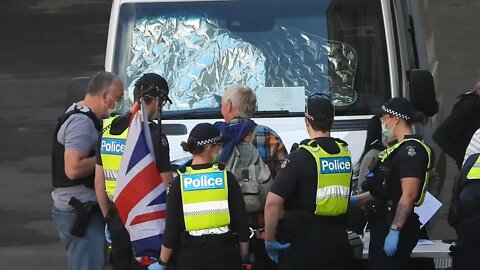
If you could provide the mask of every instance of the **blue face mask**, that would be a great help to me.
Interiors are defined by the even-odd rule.
[[[381,122],[382,134],[384,136],[387,138],[393,138],[394,136],[393,131],[394,126],[392,129],[392,130],[388,129],[386,125],[387,125],[387,124],[391,119],[388,120],[388,121],[384,123],[385,122]]]

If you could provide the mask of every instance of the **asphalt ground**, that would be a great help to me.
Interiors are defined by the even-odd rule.
[[[110,5],[111,1],[97,0],[82,1],[78,0],[35,0],[13,1],[2,1],[0,12],[0,269],[48,269],[53,270],[66,269],[66,255],[51,220],[51,203],[50,164],[51,136],[57,116],[65,109],[66,101],[65,88],[70,79],[77,76],[90,76],[103,68]],[[480,77],[480,55],[478,51],[480,22],[477,18],[480,10],[480,3],[476,0],[430,0],[430,8],[435,34],[437,52],[440,62],[440,80],[436,88],[443,96],[441,107],[449,113],[457,95],[469,89]],[[431,236],[435,239],[446,239],[456,237],[446,222],[446,206],[437,215]],[[447,165],[447,177],[440,199],[448,205],[452,179],[456,169],[450,159]]]

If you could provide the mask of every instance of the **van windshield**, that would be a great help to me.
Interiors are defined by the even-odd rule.
[[[390,81],[385,37],[380,0],[278,0],[274,1],[258,0],[254,1],[212,1],[137,3],[123,3],[120,9],[112,71],[120,75],[126,86],[126,105],[132,104],[134,82],[144,73],[155,72],[165,77],[170,86],[169,96],[174,103],[164,106],[164,116],[168,118],[211,118],[220,116],[221,96],[228,87],[235,84],[246,84],[257,93],[258,117],[299,116],[303,114],[305,98],[314,93],[324,93],[330,95],[335,106],[337,115],[360,115],[369,114],[371,108],[381,106],[390,96]]]

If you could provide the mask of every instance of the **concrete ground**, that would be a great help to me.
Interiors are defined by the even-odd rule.
[[[36,0],[14,1],[2,1],[0,12],[0,220],[0,253],[1,269],[46,269],[55,270],[66,269],[66,256],[51,220],[50,152],[52,131],[57,117],[65,108],[65,87],[70,78],[77,76],[89,76],[103,67],[109,12],[111,2],[104,0],[92,0],[86,1]],[[457,95],[471,88],[479,77],[480,60],[478,51],[480,21],[476,19],[480,8],[480,3],[475,0],[430,0],[430,7],[435,33],[437,53],[440,61],[440,81],[436,88],[446,96],[441,105],[449,111]],[[438,214],[431,238],[446,239],[454,237],[454,233],[446,223],[446,206]],[[448,205],[451,183],[455,169],[450,159],[447,166],[447,179],[440,199]]]

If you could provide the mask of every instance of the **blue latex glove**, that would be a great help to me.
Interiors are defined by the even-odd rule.
[[[384,250],[387,256],[393,256],[396,254],[399,240],[400,232],[401,231],[390,229],[389,233],[386,238],[385,241],[384,246]]]
[[[275,240],[270,242],[265,242],[265,247],[267,252],[270,259],[275,262],[278,263],[279,255],[279,251],[290,247],[290,243],[288,243],[282,244]]]
[[[161,265],[157,262],[156,262],[152,264],[151,264],[146,268],[149,270],[165,270],[166,268],[166,266]]]
[[[105,238],[107,242],[111,244],[111,237],[110,233],[108,229],[108,225],[105,225]]]

